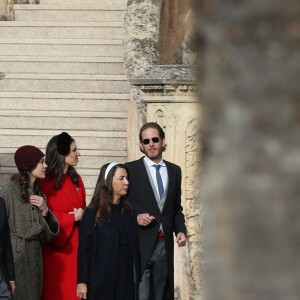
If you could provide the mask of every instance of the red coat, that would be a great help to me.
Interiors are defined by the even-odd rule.
[[[44,277],[43,282],[43,291],[42,300],[52,300],[56,299],[63,300],[76,300],[80,299],[76,296],[77,280],[77,259],[78,237],[78,223],[74,219],[74,214],[69,214],[76,208],[86,208],[85,198],[86,196],[84,185],[80,176],[78,185],[77,187],[66,173],[63,178],[62,187],[58,190],[54,190],[53,186],[55,181],[53,180],[49,181],[45,180],[42,185],[42,190],[47,198],[49,208],[55,215],[60,225],[60,233],[55,239],[50,242],[44,244],[42,248],[43,254]]]

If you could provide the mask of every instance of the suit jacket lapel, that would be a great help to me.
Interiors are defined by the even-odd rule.
[[[158,212],[160,212],[160,210],[157,202],[156,197],[158,197],[157,193],[155,189],[155,186],[153,186],[153,182],[151,185],[151,180],[149,176],[152,176],[149,174],[148,176],[147,166],[145,165],[143,157],[140,160],[140,165],[139,163],[141,177],[142,176],[143,176],[142,181],[146,183],[144,184],[147,185],[148,190],[153,194],[149,195],[149,199],[153,202],[152,203],[153,208],[157,209]]]
[[[165,201],[164,200],[163,212],[167,206],[169,201],[170,201],[170,197],[168,191],[168,190],[172,190],[172,189],[175,184],[175,176],[174,171],[171,165],[166,161],[163,162],[166,164],[168,175],[168,180],[164,195]]]

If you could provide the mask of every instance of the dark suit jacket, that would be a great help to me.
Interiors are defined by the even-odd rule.
[[[155,221],[150,224],[146,227],[139,226],[139,233],[141,254],[142,272],[143,272],[150,257],[157,238],[157,234],[159,230],[160,223],[162,223],[165,236],[165,241],[167,258],[168,274],[168,284],[172,291],[174,291],[174,268],[173,264],[174,258],[174,246],[173,233],[178,234],[176,233],[182,232],[186,234],[186,228],[181,203],[181,171],[180,167],[167,161],[164,161],[166,165],[168,174],[168,188],[166,198],[162,212],[160,212],[144,163],[143,158],[127,163],[126,164],[129,170],[129,191],[128,196],[130,202],[133,206],[137,215],[143,213],[149,213],[155,217]]]
[[[7,282],[10,281],[15,281],[15,273],[13,255],[11,242],[10,237],[10,231],[8,222],[7,218],[6,207],[4,199],[0,197],[0,268],[3,275],[3,276]]]

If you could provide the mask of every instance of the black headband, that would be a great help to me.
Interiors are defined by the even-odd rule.
[[[57,142],[57,152],[61,155],[66,156],[70,151],[70,146],[73,141],[72,137],[66,132],[62,132],[62,133],[58,135]]]

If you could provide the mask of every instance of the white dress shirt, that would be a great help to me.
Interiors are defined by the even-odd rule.
[[[164,190],[166,190],[166,184],[168,179],[168,175],[166,166],[163,160],[162,159],[159,163],[155,163],[146,156],[143,157],[144,161],[148,167],[149,170],[154,184],[158,195],[159,195],[159,192],[156,177],[156,170],[155,165],[161,165],[159,172],[160,172],[162,179]]]

